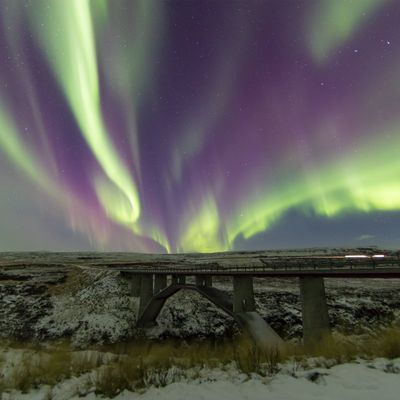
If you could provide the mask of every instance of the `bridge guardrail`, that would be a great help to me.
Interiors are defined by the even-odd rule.
[[[391,268],[395,267],[400,269],[400,263],[398,259],[384,260],[375,260],[371,259],[367,260],[339,259],[314,259],[310,260],[305,258],[301,259],[295,259],[276,260],[271,259],[265,260],[259,259],[263,265],[259,265],[245,266],[237,264],[228,267],[224,267],[216,263],[212,263],[205,265],[196,265],[176,268],[163,266],[157,267],[154,265],[142,268],[135,268],[135,272],[142,273],[162,273],[171,274],[175,273],[179,274],[186,273],[195,275],[197,271],[201,273],[236,272],[252,272],[256,274],[262,272],[276,271],[274,272],[296,270],[300,271],[353,270],[375,270],[385,268]],[[128,264],[120,270],[127,270],[131,268]]]

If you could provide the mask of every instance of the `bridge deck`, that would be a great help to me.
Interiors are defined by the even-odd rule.
[[[232,270],[189,270],[157,269],[151,270],[121,268],[115,268],[124,274],[153,274],[190,275],[204,275],[223,276],[246,275],[256,277],[290,277],[313,276],[317,276],[329,278],[344,278],[348,277],[365,278],[400,278],[400,268],[394,269],[379,268],[375,269],[344,269],[318,270],[320,269],[298,270],[294,269],[290,270],[256,270],[252,269]]]
[[[314,250],[310,249],[291,251],[267,251],[233,252],[202,254],[150,254],[128,253],[0,253],[0,272],[15,268],[38,267],[42,271],[49,271],[61,267],[76,266],[84,268],[111,269],[125,273],[191,275],[213,275],[218,276],[247,275],[265,277],[283,277],[316,276],[339,278],[343,277],[372,278],[400,278],[400,252],[396,251],[373,248],[358,248],[356,249],[335,249],[335,252],[327,249]],[[349,254],[364,256],[355,258],[348,258]],[[377,257],[380,253],[383,257]]]
[[[118,270],[123,273],[158,274],[189,275],[211,275],[218,276],[249,275],[257,277],[285,277],[316,276],[337,278],[344,277],[373,278],[400,278],[400,260],[397,258],[391,258],[375,259],[371,258],[361,259],[348,259],[344,257],[317,257],[303,258],[292,257],[290,258],[261,258],[249,265],[230,265],[225,259],[223,263],[217,261],[204,264],[198,264],[186,265],[182,262],[175,265],[168,264],[163,265],[151,263],[113,264],[108,267]]]

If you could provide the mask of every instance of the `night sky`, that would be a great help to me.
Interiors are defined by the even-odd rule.
[[[400,247],[400,1],[381,0],[0,0],[0,250],[125,250],[154,252],[209,251],[340,245]]]

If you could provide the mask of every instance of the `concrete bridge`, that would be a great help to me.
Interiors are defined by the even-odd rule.
[[[256,311],[253,287],[253,277],[295,277],[299,279],[303,324],[303,341],[306,346],[312,346],[325,336],[330,334],[330,330],[324,282],[324,278],[400,278],[400,260],[398,256],[370,255],[349,256],[341,255],[302,257],[286,257],[282,256],[272,257],[248,256],[230,257],[228,252],[225,256],[217,255],[209,255],[202,257],[197,255],[165,256],[156,260],[146,259],[130,263],[108,265],[119,270],[124,277],[129,279],[132,295],[140,298],[138,326],[147,327],[154,325],[159,314],[168,298],[181,290],[192,290],[199,293],[234,318],[241,328],[248,333],[261,348],[280,347],[284,342]],[[233,284],[233,296],[222,290],[213,287],[213,277],[220,276],[231,277]],[[187,283],[187,277],[194,277],[194,283]]]

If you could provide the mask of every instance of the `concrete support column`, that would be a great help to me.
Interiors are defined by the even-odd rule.
[[[171,283],[172,285],[177,284],[185,284],[186,282],[186,276],[184,275],[172,275],[171,279]]]
[[[211,287],[212,285],[212,276],[210,275],[197,275],[196,277],[195,275],[195,280],[196,286],[206,286]]]
[[[157,274],[155,275],[154,286],[154,293],[157,293],[167,287],[167,275],[163,274]]]
[[[141,275],[137,274],[131,274],[129,277],[129,284],[130,292],[131,296],[135,297],[139,297],[140,296],[141,280]]]
[[[303,328],[303,341],[305,346],[308,347],[312,346],[317,343],[324,337],[330,334],[330,329],[328,313],[328,309],[326,301],[324,282],[323,277],[300,277],[300,290],[302,306]]]
[[[233,298],[233,311],[236,313],[251,311],[255,311],[255,304],[253,286],[253,278],[250,276],[233,276],[233,287],[234,291]]]
[[[146,306],[148,304],[151,299],[153,295],[153,275],[151,274],[143,274],[141,277],[140,299],[139,310],[139,314],[141,314]]]

